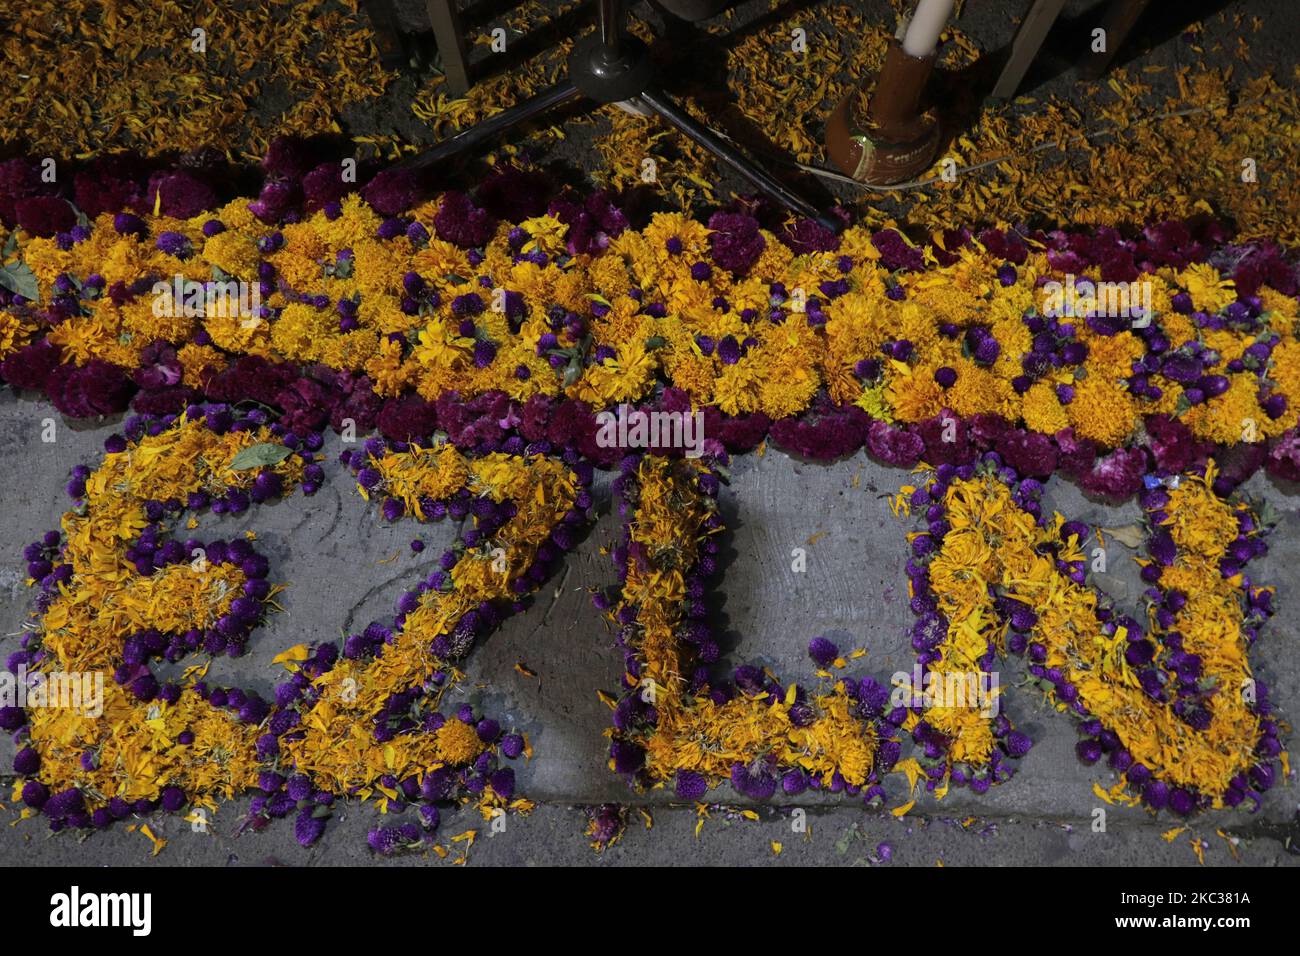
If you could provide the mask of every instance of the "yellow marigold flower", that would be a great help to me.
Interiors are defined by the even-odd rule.
[[[546,215],[525,220],[518,224],[530,237],[521,248],[523,252],[541,251],[549,255],[554,255],[565,251],[565,238],[569,227],[552,216]]]
[[[319,351],[320,361],[335,369],[354,369],[363,367],[379,351],[379,338],[373,333],[366,330],[356,330],[351,332],[329,336],[321,345]]]
[[[793,354],[778,357],[774,357],[767,363],[768,367],[759,387],[759,408],[773,419],[785,418],[807,407],[820,385],[820,379],[806,358]]]
[[[208,238],[203,247],[202,257],[228,275],[246,281],[257,281],[257,267],[260,257],[255,240],[250,236],[237,231],[229,230]]]
[[[408,256],[403,253],[403,246],[409,247],[409,241],[404,236],[383,243],[372,238],[359,241],[352,247],[355,261],[353,279],[364,298],[390,292],[400,288],[403,277],[407,270]]]
[[[73,259],[72,253],[60,250],[54,238],[31,238],[22,245],[22,258],[39,281],[43,301],[49,298],[52,285],[59,275],[71,271]]]
[[[965,359],[956,359],[952,365],[958,373],[956,383],[943,394],[943,403],[964,419],[982,412],[995,413],[1008,417],[1015,405],[1015,396],[1008,380]]]
[[[728,415],[735,415],[753,411],[756,406],[757,391],[759,383],[758,375],[751,361],[746,358],[733,365],[725,366],[715,381],[715,400],[719,408]]]
[[[1088,346],[1088,354],[1085,364],[1090,375],[1099,375],[1104,378],[1115,379],[1131,374],[1131,362],[1143,356],[1145,348],[1141,340],[1131,332],[1126,330],[1112,336],[1103,336],[1095,334],[1089,330],[1081,336]]]
[[[1134,428],[1137,412],[1136,404],[1130,394],[1120,386],[1097,375],[1092,375],[1076,384],[1074,400],[1066,407],[1067,414],[1078,435],[1111,447],[1119,446],[1128,438]]]
[[[890,372],[887,379],[888,384],[886,394],[898,420],[909,423],[915,423],[932,417],[939,412],[944,403],[943,390],[934,378],[935,367],[924,365],[913,368],[899,361],[891,361],[888,365]]]
[[[219,350],[210,346],[203,346],[188,343],[176,351],[183,370],[182,382],[187,386],[196,388],[201,387],[208,371],[223,369],[227,359]]]
[[[1191,407],[1183,414],[1182,419],[1198,438],[1230,445],[1245,441],[1258,442],[1271,434],[1278,433],[1275,422],[1268,417],[1257,401],[1257,381],[1252,373],[1242,373],[1229,376],[1230,385],[1227,391],[1201,404]]]
[[[1070,420],[1059,400],[1052,384],[1047,381],[1038,381],[1024,395],[1022,405],[1022,415],[1027,426],[1034,431],[1047,434],[1053,434],[1069,426]]]
[[[1232,280],[1222,278],[1217,268],[1207,263],[1198,263],[1189,266],[1179,274],[1178,281],[1190,294],[1195,310],[1216,313],[1236,300],[1235,284]]]
[[[332,313],[301,303],[295,303],[284,308],[279,317],[270,323],[271,344],[279,353],[287,358],[301,362],[310,362],[319,360],[322,348],[336,335],[338,328]]]
[[[321,212],[311,217],[310,224],[331,252],[335,253],[346,248],[353,248],[362,241],[372,241],[382,221],[381,217],[368,206],[357,193],[350,193],[342,200],[342,214],[332,222]]]
[[[422,366],[435,366],[445,368],[462,366],[470,354],[474,344],[472,339],[462,336],[450,321],[441,317],[432,317],[417,338],[419,342],[412,355]]]
[[[36,326],[24,323],[18,316],[8,312],[2,312],[0,316],[0,359],[24,346],[37,330]]]
[[[83,365],[95,358],[105,358],[118,343],[116,321],[109,325],[98,315],[71,318],[52,328],[47,335],[48,340],[61,348],[66,357],[71,358],[77,365]]]
[[[156,340],[179,342],[187,340],[193,332],[198,320],[184,314],[183,302],[177,307],[168,309],[160,308],[161,315],[155,315],[153,296],[143,296],[127,302],[120,309],[123,330],[131,335],[133,340],[143,345]],[[95,300],[96,309],[103,308],[106,301],[111,306],[111,300]]]

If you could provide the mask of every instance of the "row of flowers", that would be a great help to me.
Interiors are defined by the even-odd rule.
[[[742,796],[758,799],[816,789],[856,795],[877,806],[885,796],[880,779],[889,772],[905,774],[912,795],[919,780],[940,799],[955,785],[980,793],[1010,778],[1033,743],[1001,710],[996,668],[1009,652],[1026,657],[1030,676],[1079,727],[1078,756],[1090,765],[1104,758],[1120,778],[1105,799],[1187,813],[1254,801],[1275,782],[1279,727],[1264,684],[1253,676],[1247,656],[1272,609],[1273,589],[1257,585],[1244,571],[1247,562],[1268,550],[1262,539],[1272,525],[1246,501],[1216,496],[1212,461],[1202,472],[1152,481],[1143,495],[1150,560],[1142,560],[1149,627],[1122,613],[1089,582],[1083,546],[1093,531],[1041,508],[1042,482],[1024,478],[992,451],[971,464],[939,466],[920,488],[905,487],[896,504],[923,517],[926,529],[913,533],[907,569],[917,667],[914,687],[888,689],[873,678],[836,674],[848,664],[826,637],[808,645],[820,683],[783,687],[769,669],[740,665],[731,680],[717,679],[718,645],[708,625],[707,578],[716,570],[717,538],[724,527],[716,506],[719,481],[707,465],[653,456],[625,459],[616,482],[625,534],[612,554],[622,582],[616,592],[596,595],[625,654],[625,691],[616,708],[609,767],[640,786],[672,785],[679,799],[698,801],[723,778]]]
[[[259,411],[213,404],[189,407],[181,416],[131,419],[124,435],[111,435],[100,467],[76,469],[67,491],[77,502],[58,528],[26,548],[29,575],[38,589],[36,626],[6,663],[11,672],[110,673],[100,713],[65,706],[0,709],[0,724],[19,739],[15,798],[49,818],[52,829],[103,827],[130,813],[205,808],[249,790],[254,793],[248,827],[296,813],[295,833],[304,846],[319,838],[336,797],[380,799],[384,813],[417,804],[421,823],[379,828],[371,836],[378,852],[431,841],[446,801],[474,802],[486,815],[531,806],[515,794],[514,771],[500,762],[526,753],[527,740],[465,704],[445,715],[438,704],[462,676],[454,664],[506,614],[518,610],[574,536],[569,530],[590,507],[590,466],[571,469],[552,457],[495,455],[466,460],[444,445],[436,490],[423,480],[411,511],[422,519],[472,514],[475,522],[439,560],[436,569],[400,598],[393,625],[373,624],[342,642],[292,647],[276,659],[291,671],[270,702],[239,688],[213,686],[202,677],[207,667],[191,667],[180,680],[160,682],[150,660],[184,661],[196,654],[241,656],[250,634],[275,606],[269,563],[248,538],[211,541],[173,536],[187,515],[191,530],[200,512],[237,513],[300,489],[312,495],[323,478],[319,432],[299,437]],[[366,456],[400,488],[398,473],[424,469],[425,451],[372,439],[355,457],[367,488]]]
[[[928,466],[934,476],[897,504],[925,511],[908,568],[919,666],[926,675],[989,673],[1005,651],[1028,654],[1031,673],[1083,727],[1082,760],[1106,759],[1123,780],[1110,796],[1183,812],[1255,798],[1273,782],[1278,728],[1245,656],[1273,601],[1244,571],[1269,523],[1234,493],[1257,469],[1300,480],[1300,346],[1294,269],[1275,248],[1234,248],[1223,234],[1164,223],[1132,238],[1009,230],[945,234],[917,247],[896,231],[828,233],[809,223],[770,224],[740,207],[702,223],[661,214],[636,231],[608,195],[546,197],[537,174],[501,169],[476,191],[422,203],[402,174],[380,175],[359,195],[286,145],[271,153],[260,197],[218,205],[196,178],[150,183],[154,208],[83,217],[60,196],[27,194],[0,209],[18,222],[0,296],[0,374],[14,387],[43,390],[70,416],[134,411],[96,469],[78,468],[67,487],[78,506],[26,553],[39,622],[8,666],[112,673],[104,721],[40,708],[0,712],[20,740],[18,797],[58,828],[104,826],[131,812],[206,806],[256,788],[250,826],[295,813],[301,842],[317,840],[336,797],[375,797],[386,810],[417,803],[423,823],[376,829],[371,844],[381,853],[424,842],[447,800],[526,810],[503,759],[525,753],[526,741],[468,707],[446,715],[438,707],[474,642],[525,601],[574,542],[590,510],[593,467],[616,467],[625,537],[613,550],[621,586],[601,596],[628,662],[612,735],[611,768],[640,785],[671,784],[681,799],[698,800],[723,777],[754,799],[813,788],[883,799],[882,775],[895,770],[941,796],[953,784],[979,791],[1009,776],[1032,742],[1007,719],[967,707],[896,706],[876,681],[834,675],[845,664],[824,638],[809,646],[822,682],[812,690],[747,665],[722,682],[711,671],[722,653],[708,626],[706,579],[717,570],[719,464],[767,439],[800,456],[829,461],[861,450],[898,467]],[[474,517],[474,524],[398,604],[396,620],[333,643],[289,649],[274,702],[201,679],[159,682],[149,660],[242,652],[278,592],[253,542],[173,538],[185,515],[234,513],[324,482],[323,429],[364,438],[341,458],[387,521]],[[1087,583],[1081,549],[1089,529],[1040,509],[1041,481],[1059,472],[1095,494],[1121,498],[1140,492],[1151,532],[1147,629],[1107,605]],[[597,440],[596,412],[624,400],[652,411],[704,411],[705,459],[628,455]],[[1133,323],[1102,314],[1050,315],[1038,306],[1047,282],[1070,275],[1151,283],[1153,308]],[[260,304],[248,311],[208,308],[213,285],[251,285]]]
[[[390,439],[413,440],[463,424],[446,406],[474,399],[483,410],[572,403],[585,415],[618,403],[651,399],[663,384],[713,412],[716,436],[772,437],[797,454],[827,459],[862,446],[896,464],[969,453],[965,436],[949,442],[944,424],[955,419],[976,424],[969,445],[996,446],[1032,474],[1051,472],[1059,459],[1093,492],[1125,497],[1149,465],[1176,469],[1215,451],[1227,481],[1265,464],[1279,476],[1300,478],[1300,371],[1295,268],[1275,246],[1234,246],[1223,229],[1163,223],[1130,238],[1105,228],[1088,235],[1008,229],[942,233],[917,246],[896,230],[829,232],[809,222],[782,223],[748,207],[716,213],[707,223],[659,213],[637,230],[608,194],[552,196],[541,174],[503,167],[470,195],[452,192],[421,202],[419,184],[403,171],[383,171],[357,193],[336,162],[313,163],[290,142],[270,151],[259,197],[220,202],[217,191],[188,171],[161,172],[104,194],[151,208],[113,212],[114,199],[101,199],[90,214],[58,195],[0,196],[0,214],[18,225],[7,270],[22,292],[0,291],[0,376],[16,387],[44,390],[65,414],[174,413],[198,398],[259,401],[281,410],[292,429],[306,431],[351,419],[363,432],[377,425]],[[1122,318],[1093,302],[1052,308],[1049,290],[1070,280],[1142,284],[1148,295]],[[237,282],[249,299],[226,309],[212,294]],[[480,442],[501,437],[483,425]]]
[[[1239,496],[1228,501],[1216,494],[1213,461],[1201,472],[1150,480],[1142,495],[1150,558],[1140,560],[1148,622],[1145,627],[1090,585],[1089,527],[1041,509],[1042,482],[1021,476],[992,452],[975,465],[943,466],[899,503],[922,514],[927,528],[912,535],[908,572],[914,613],[913,644],[926,673],[988,671],[1007,651],[1027,656],[1029,673],[1061,711],[1075,717],[1082,734],[1077,755],[1089,765],[1105,757],[1121,781],[1107,797],[1187,814],[1198,808],[1236,805],[1267,790],[1275,782],[1278,728],[1264,684],[1252,675],[1247,655],[1272,610],[1273,589],[1257,585],[1244,570],[1247,562],[1268,550],[1263,540],[1272,519]],[[976,790],[1006,777],[999,749],[1018,758],[1032,743],[1002,715],[992,717],[969,707],[930,707],[904,724],[925,753],[931,778],[967,782]]]
[[[172,537],[187,513],[237,513],[323,481],[320,433],[300,437],[263,413],[207,404],[166,419],[136,418],[109,440],[99,469],[77,468],[67,490],[79,505],[24,554],[37,592],[38,625],[6,663],[11,670],[111,671],[103,717],[54,708],[4,709],[0,720],[20,741],[15,796],[57,828],[105,826],[127,814],[205,808],[252,789],[251,827],[294,813],[300,842],[316,840],[338,796],[376,798],[385,812],[416,804],[422,821],[372,832],[379,853],[424,844],[437,829],[440,802],[475,802],[485,814],[530,807],[499,760],[524,754],[527,741],[465,706],[446,716],[438,704],[462,676],[454,664],[544,582],[578,537],[592,507],[593,464],[574,450],[509,436],[506,451],[468,456],[448,440],[425,446],[373,437],[339,457],[388,520],[474,519],[422,580],[399,600],[393,625],[373,624],[342,642],[292,648],[278,658],[292,671],[271,702],[237,688],[211,686],[196,667],[178,681],[159,682],[149,661],[244,653],[248,636],[275,606],[269,563],[251,542]],[[1107,797],[1185,813],[1254,799],[1274,782],[1280,743],[1266,688],[1251,675],[1247,654],[1273,608],[1272,591],[1245,574],[1273,520],[1242,498],[1219,496],[1214,463],[1186,476],[1148,477],[1142,497],[1150,538],[1144,569],[1149,627],[1118,611],[1088,584],[1083,546],[1091,530],[1040,508],[1041,484],[987,451],[974,463],[937,465],[921,487],[904,487],[894,506],[923,515],[926,529],[912,534],[908,573],[918,671],[928,682],[990,672],[1008,651],[1028,656],[1030,673],[1083,730],[1079,758],[1090,764],[1104,757],[1122,779]],[[883,775],[900,772],[941,798],[955,784],[980,792],[1010,776],[1033,742],[994,707],[910,698],[901,703],[874,678],[839,675],[848,663],[825,637],[810,642],[819,684],[784,686],[763,667],[740,665],[731,680],[716,679],[720,648],[709,626],[707,581],[718,569],[720,463],[668,455],[624,456],[614,483],[625,532],[612,551],[621,585],[596,595],[625,653],[625,693],[616,705],[610,767],[637,785],[671,784],[678,798],[698,801],[722,779],[755,800],[814,789],[884,801]]]

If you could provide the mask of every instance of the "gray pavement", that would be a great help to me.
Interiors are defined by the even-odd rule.
[[[566,863],[871,864],[881,842],[893,851],[877,864],[1197,864],[1190,840],[1205,839],[1205,863],[1266,865],[1300,863],[1285,847],[1300,840],[1294,779],[1275,787],[1258,814],[1236,811],[1202,815],[1169,843],[1160,837],[1180,821],[1140,810],[1108,806],[1106,833],[1092,833],[1093,783],[1114,784],[1110,770],[1083,766],[1074,756],[1075,731],[1036,691],[1015,686],[1025,677],[1019,660],[1007,660],[1002,675],[1009,715],[1037,742],[1015,778],[982,796],[954,788],[943,802],[925,798],[901,821],[851,799],[813,795],[758,809],[758,822],[718,809],[695,838],[695,808],[676,806],[668,790],[634,794],[605,766],[609,713],[596,691],[617,692],[621,658],[586,589],[615,583],[613,565],[598,551],[618,533],[603,476],[596,497],[600,518],[528,611],[509,620],[471,654],[466,681],[453,691],[531,736],[534,758],[516,763],[520,793],[540,805],[530,817],[510,817],[495,836],[472,810],[447,815],[440,837],[478,829],[471,860],[494,863]],[[845,672],[882,680],[912,664],[904,567],[907,524],[894,518],[883,499],[909,477],[859,455],[832,465],[803,464],[775,450],[738,459],[722,499],[730,531],[714,596],[731,663],[762,662],[787,680],[812,677],[806,642],[819,633],[868,652]],[[356,493],[350,475],[329,456],[327,486],[312,500],[299,495],[236,518],[204,516],[198,535],[228,537],[251,528],[272,561],[272,579],[291,585],[278,600],[285,608],[254,634],[248,656],[216,661],[209,679],[268,692],[283,672],[270,659],[293,643],[334,638],[390,616],[400,592],[424,573],[455,533],[452,524],[385,523]],[[0,859],[24,864],[85,863],[369,863],[376,859],[365,844],[365,830],[382,819],[373,805],[350,802],[336,812],[322,841],[310,850],[296,846],[290,820],[274,822],[264,832],[236,835],[247,801],[224,805],[205,834],[161,813],[148,822],[170,844],[156,859],[146,838],[119,825],[86,839],[49,833],[40,819],[0,827]],[[21,548],[56,523],[67,502],[61,490],[71,466],[94,462],[114,422],[85,427],[65,422],[47,403],[0,394],[0,437],[14,451],[10,479],[0,486],[0,653],[10,654],[29,611]],[[1252,660],[1285,718],[1300,710],[1300,618],[1292,608],[1300,564],[1300,519],[1294,498],[1258,476],[1249,489],[1270,499],[1285,516],[1254,572],[1258,580],[1278,585],[1281,611],[1268,625]],[[625,839],[600,856],[587,847],[581,805],[617,803],[633,808]],[[1134,504],[1114,510],[1083,498],[1073,486],[1052,481],[1048,501],[1069,517],[1114,526],[1137,516]],[[1127,554],[1112,558],[1102,585],[1124,603],[1141,593]],[[724,784],[707,798],[734,808],[747,803]],[[887,781],[891,807],[903,802],[904,779],[894,774]],[[54,444],[40,441],[42,421],[51,416],[59,424]],[[791,572],[790,551],[807,549],[807,572]],[[10,767],[14,746],[0,741],[0,767]],[[804,810],[809,827],[796,833],[793,810]],[[0,822],[14,822],[17,808],[0,807]],[[417,535],[429,546],[420,556],[408,548]],[[438,860],[428,851],[393,863]],[[650,812],[655,827],[647,833],[640,809]]]

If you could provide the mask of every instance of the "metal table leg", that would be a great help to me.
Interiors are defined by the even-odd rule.
[[[464,95],[470,86],[466,46],[454,0],[426,0],[426,8],[440,56],[446,81],[445,86],[449,96],[456,98]]]

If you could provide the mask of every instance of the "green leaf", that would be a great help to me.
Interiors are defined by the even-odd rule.
[[[575,357],[566,367],[563,379],[563,386],[567,388],[577,382],[581,377],[583,370],[579,360]]]
[[[656,335],[651,337],[646,340],[645,345],[646,349],[653,351],[664,347],[668,344],[665,337]]]
[[[0,266],[0,285],[12,292],[35,302],[39,301],[39,282],[31,270],[24,262],[17,262],[6,266]]]
[[[284,460],[292,454],[292,449],[280,444],[270,443],[261,443],[250,446],[238,453],[231,462],[230,469],[235,470],[243,470],[274,465]]]

